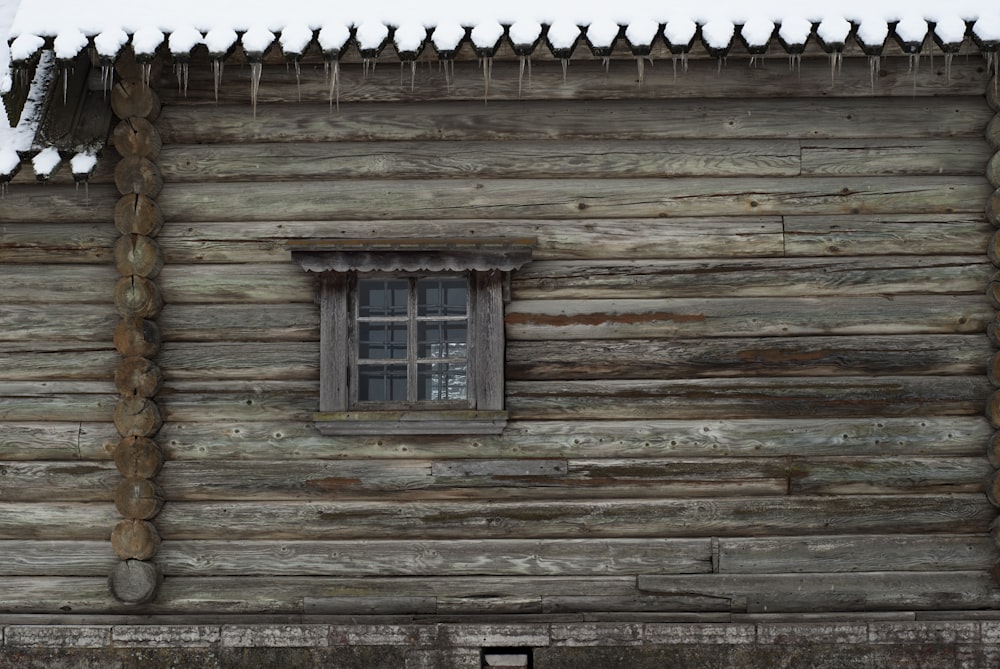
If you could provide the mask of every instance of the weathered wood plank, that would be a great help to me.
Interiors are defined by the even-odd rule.
[[[0,555],[4,555],[4,560],[0,561],[0,575],[7,577],[16,576],[34,576],[41,577],[64,576],[106,576],[119,561],[109,541],[68,541],[31,539],[33,540],[12,540],[0,541]]]
[[[869,139],[863,142],[844,140],[814,142],[808,141],[802,143],[802,175],[861,174],[876,175],[899,174],[965,174],[979,176],[992,155],[991,149],[984,138],[912,139]]]
[[[504,234],[519,237],[534,237],[538,241],[533,253],[534,259],[633,258],[738,257],[775,256],[783,254],[782,220],[778,217],[707,218],[582,220],[578,219],[536,220],[503,219]],[[158,239],[169,263],[220,262],[288,262],[288,252],[284,247],[287,240],[309,238],[361,238],[370,236],[412,238],[481,237],[496,236],[499,219],[425,221],[408,219],[395,221],[263,221],[191,223],[166,227]],[[992,227],[983,219],[983,232],[992,232]],[[962,249],[972,243],[964,239]],[[985,253],[985,238],[981,250]]]
[[[991,387],[983,377],[916,377],[836,378],[816,377],[671,380],[659,381],[573,381],[513,382],[508,384],[508,409],[513,420],[631,419],[764,418],[822,416],[827,417],[933,415],[977,415],[982,413]]]
[[[826,295],[875,295],[917,293],[983,293],[995,268],[979,254],[972,256],[892,256],[844,258],[648,261],[624,261],[617,263],[597,263],[593,261],[533,262],[514,274],[511,290],[513,299],[573,299],[687,297],[736,297]]]
[[[77,392],[54,389],[50,391],[40,388],[37,392],[29,393],[9,389],[9,382],[0,383],[0,421],[21,422],[49,421],[60,422],[95,422],[110,421],[118,398],[112,387],[110,391]],[[35,385],[44,386],[47,382],[31,382]]]
[[[116,487],[121,480],[121,475],[112,462],[85,462],[77,460],[68,462],[10,462],[0,461],[0,476],[4,477],[4,486],[0,490],[0,502],[57,502],[61,501],[104,502],[113,500]]]
[[[180,342],[169,342],[164,345],[157,359],[167,380],[207,378],[226,379],[287,380],[299,379],[319,380],[319,346],[317,342],[295,342],[287,341],[280,344],[244,342],[239,343],[219,342],[192,343]]]
[[[719,572],[726,574],[882,571],[908,571],[989,570],[996,559],[995,546],[990,538],[974,535],[893,535],[887,536],[852,535],[815,538],[724,538],[719,540]]]
[[[110,220],[99,223],[75,223],[59,224],[38,222],[27,224],[10,223],[0,227],[0,263],[7,264],[15,263],[36,264],[70,263],[77,264],[87,263],[98,264],[110,262],[113,256],[111,248],[119,234]]]
[[[797,176],[801,172],[799,141],[786,139],[760,140],[693,140],[551,141],[517,140],[497,142],[443,140],[434,142],[306,143],[301,142],[224,145],[215,144],[175,145],[166,147],[157,160],[166,181],[174,183],[229,181],[267,181],[357,178],[403,178],[508,177],[529,178],[582,177],[746,176]],[[981,175],[983,167],[976,154],[962,161],[952,158],[948,173]],[[962,155],[962,148],[975,140],[954,140],[957,147],[947,151],[948,140],[937,140],[941,156]],[[987,143],[981,139],[983,162],[989,159]],[[927,174],[940,173],[936,167],[922,171]],[[911,168],[907,174],[922,173]],[[921,142],[913,141],[915,151]]]
[[[876,494],[899,492],[985,492],[987,480],[993,469],[985,457],[961,458],[954,457],[938,458],[866,458],[842,457],[818,459],[794,459],[789,466],[789,493],[794,494],[827,494],[831,495]]]
[[[92,349],[69,351],[7,352],[4,345],[0,343],[0,380],[101,380],[109,378],[113,374],[115,366],[121,361],[121,356],[114,350],[102,350],[95,345]]]
[[[59,306],[57,311],[47,305],[32,304],[0,305],[0,341],[7,342],[32,341],[57,341],[61,340],[106,343],[119,318],[109,297],[103,305],[90,304],[86,305],[65,304]]]
[[[109,223],[113,221],[114,205],[118,198],[118,190],[112,185],[92,185],[85,191],[73,185],[44,184],[10,189],[4,198],[4,207],[0,208],[0,223],[72,223],[88,224]]]
[[[121,518],[111,501],[101,502],[0,503],[0,539],[26,540],[30,539],[47,540],[88,540],[109,542],[112,529]]]
[[[484,217],[587,218],[631,217],[650,218],[696,216],[842,214],[857,212],[883,214],[913,211],[924,213],[979,212],[992,190],[984,175],[980,178],[945,176],[886,177],[738,178],[701,179],[697,178],[608,180],[562,179],[543,182],[531,179],[476,180],[462,179],[432,181],[380,180],[326,182],[260,182],[249,188],[242,184],[196,183],[165,187],[158,201],[175,221],[210,221],[331,219],[470,218]],[[14,216],[29,216],[29,212],[45,206],[35,198],[7,196]]]
[[[647,500],[460,502],[414,502],[402,505],[389,501],[232,503],[176,502],[166,505],[156,521],[162,535],[173,540],[230,538],[235,539],[349,539],[354,538],[433,539],[647,537],[761,536],[874,532],[921,533],[925,532],[984,533],[997,514],[981,493],[974,494],[914,495],[753,497],[744,499]],[[32,507],[51,507],[40,504],[0,505],[0,538],[7,536],[4,511]],[[62,518],[54,516],[43,524],[35,523],[36,532],[56,532]],[[22,524],[31,520],[14,515],[14,531],[24,532]]]
[[[680,378],[698,377],[820,375],[969,375],[982,373],[993,350],[986,338],[977,335],[922,335],[801,337],[781,337],[750,339],[707,338],[672,340],[576,340],[569,346],[563,341],[510,341],[506,348],[507,378],[513,380]]]
[[[898,296],[884,297],[816,298],[702,298],[650,300],[590,300],[568,301],[526,300],[509,303],[505,320],[509,340],[561,340],[625,338],[840,335],[946,333],[983,333],[993,316],[985,296]]]
[[[247,104],[197,105],[166,105],[156,125],[165,144],[277,142],[467,140],[609,139],[609,130],[616,139],[801,138],[811,139],[961,136],[979,138],[993,114],[982,95],[985,83],[966,97],[914,99],[908,90],[904,97],[892,100],[892,114],[885,114],[885,100],[870,96],[870,90],[856,99],[788,99],[777,105],[773,100],[754,100],[726,91],[724,99],[632,100],[590,100],[584,105],[571,101],[492,101],[485,107],[480,99],[463,101],[451,96],[443,104],[415,102],[403,106],[389,103],[346,103],[333,113],[326,102],[278,106],[260,105],[254,122],[249,124],[250,110]],[[711,86],[723,92],[712,74]]]
[[[87,459],[81,452],[80,440],[81,424],[77,422],[53,422],[19,423],[3,422],[0,426],[0,460],[52,460]]]
[[[309,421],[180,423],[168,421],[156,438],[171,460],[211,460],[215,459],[282,460],[358,458],[398,459],[421,458],[572,457],[584,458],[619,457],[773,457],[786,456],[887,455],[981,457],[994,431],[984,416],[953,416],[945,417],[881,418],[705,420],[526,422],[510,422],[501,436],[451,437],[444,439],[398,436],[372,437],[321,436]],[[80,452],[83,459],[108,459],[119,438],[112,425],[102,424],[80,425]]]
[[[289,305],[269,304],[238,306],[227,305],[223,310],[216,305],[174,305],[167,303],[158,319],[162,331],[169,334],[168,341],[257,341],[319,341],[319,318],[318,307],[312,304],[294,303]],[[0,305],[0,324],[3,324],[3,307]],[[109,332],[115,327],[112,323]]]
[[[376,541],[165,541],[158,554],[167,576],[232,576],[308,574],[318,576],[459,576],[472,575],[549,576],[627,575],[645,573],[702,573],[711,571],[711,541],[707,539],[646,539],[579,539],[522,541],[518,540]],[[38,571],[24,555],[10,574],[34,575]],[[24,541],[29,556],[36,551]]]
[[[755,67],[745,67],[746,59],[732,58],[729,65],[720,69],[716,59],[689,58],[687,73],[676,62],[677,72],[666,58],[645,66],[640,85],[635,59],[627,57],[607,69],[587,56],[573,59],[564,75],[560,62],[544,57],[534,59],[530,76],[518,77],[518,63],[494,59],[487,93],[482,69],[473,62],[456,62],[454,76],[448,77],[437,62],[422,63],[415,71],[392,64],[370,69],[349,61],[340,68],[338,92],[341,103],[359,101],[485,99],[492,101],[542,98],[583,99],[730,97],[735,100],[762,97],[850,97],[880,95],[910,96],[981,94],[990,76],[972,59],[953,63],[950,78],[945,78],[943,59],[914,71],[905,57],[887,56],[881,59],[878,78],[873,84],[867,58],[846,58],[836,77],[831,77],[831,66],[825,57],[803,59],[798,74],[789,70],[784,56],[769,61],[758,57]],[[305,66],[299,79],[284,65],[266,67],[259,84],[257,114],[277,102],[329,100],[330,90],[321,64]],[[215,101],[211,67],[191,67],[187,95],[178,92],[175,79],[166,69],[160,86],[165,104],[177,104]],[[243,102],[250,112],[251,90],[249,68],[226,68],[218,93],[222,102]]]
[[[788,216],[784,218],[785,253],[790,256],[827,256],[881,255],[902,253],[921,254],[985,253],[989,239],[994,230],[982,215],[965,216],[959,215],[911,215],[818,216],[814,217]]]
[[[200,265],[186,265],[172,264],[164,267],[157,279],[164,300],[171,304],[213,303],[272,303],[285,305],[296,302],[314,304],[317,295],[316,276],[304,271],[291,261],[282,264]]]
[[[638,589],[647,594],[683,592],[713,594],[730,599],[734,609],[755,612],[830,610],[953,609],[995,607],[1000,600],[1000,590],[990,574],[978,571],[962,572],[921,572],[907,573],[882,571],[865,573],[831,574],[690,575],[638,576]]]

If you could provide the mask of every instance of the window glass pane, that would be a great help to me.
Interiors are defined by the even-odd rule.
[[[417,364],[418,384],[418,400],[438,401],[443,400],[465,400],[467,396],[467,373],[465,364],[451,364],[433,363],[433,364]]]
[[[422,358],[439,358],[466,357],[466,347],[467,327],[465,321],[420,321],[418,325],[418,350],[417,357]]]
[[[460,316],[466,314],[467,292],[467,281],[463,278],[425,278],[417,281],[417,294],[418,316]]]
[[[407,388],[406,369],[405,365],[359,365],[358,370],[359,381],[358,394],[359,401],[405,401],[407,397]]]
[[[358,324],[359,359],[382,359],[386,358],[405,359],[407,355],[407,328],[405,323],[363,322]]]
[[[409,282],[404,279],[363,279],[358,281],[358,309],[360,317],[403,317],[407,316]]]

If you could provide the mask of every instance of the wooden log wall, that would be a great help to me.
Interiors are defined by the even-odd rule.
[[[15,181],[0,214],[3,293],[0,297],[0,443],[4,472],[0,516],[0,610],[8,614],[73,613],[383,615],[407,619],[545,613],[575,620],[642,618],[715,620],[835,612],[908,618],[1000,606],[992,536],[989,383],[993,230],[985,208],[997,186],[986,174],[995,150],[983,136],[995,115],[984,96],[990,74],[977,59],[955,60],[947,83],[941,61],[912,73],[905,58],[884,58],[873,87],[867,60],[849,60],[834,78],[825,58],[805,61],[798,73],[777,58],[756,69],[704,60],[673,80],[669,62],[637,84],[634,63],[572,63],[565,84],[559,62],[535,64],[530,93],[517,97],[518,63],[495,63],[488,102],[475,63],[457,63],[454,79],[421,64],[412,90],[395,66],[342,71],[339,110],[331,109],[322,72],[265,65],[253,118],[247,70],[227,66],[216,104],[208,61],[191,63],[187,97],[178,92],[169,66],[152,80],[165,105],[153,128],[163,142],[155,164],[165,183],[157,199],[133,207],[164,256],[153,264],[163,310],[121,335],[154,358],[164,380],[154,397],[163,422],[152,446],[137,438],[134,458],[123,458],[113,417],[116,375],[141,381],[149,367],[116,354],[105,341],[119,320],[107,291],[116,281],[116,232],[107,205],[119,199],[107,166],[94,173],[87,205],[58,182],[43,191]],[[499,437],[323,437],[309,423],[318,400],[319,318],[313,283],[283,248],[290,238],[534,236],[536,260],[515,275],[506,318],[509,427]],[[137,607],[112,598],[106,577],[119,561],[109,543],[121,466],[154,473],[157,445],[166,461],[154,480],[168,500],[154,522],[162,540],[153,558],[165,577],[154,601]]]

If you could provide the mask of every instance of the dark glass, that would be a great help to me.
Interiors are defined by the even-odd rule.
[[[466,314],[467,306],[467,281],[462,278],[424,278],[417,281],[416,285],[418,309],[418,316],[461,316]]]
[[[358,312],[360,317],[406,317],[408,309],[408,302],[409,282],[404,279],[364,279],[358,281]]]
[[[465,321],[422,321],[418,323],[417,344],[417,358],[439,358],[466,357],[467,326]]]
[[[358,339],[360,359],[405,359],[407,355],[407,328],[406,323],[389,322],[360,322],[358,326],[359,335]]]
[[[359,381],[358,396],[359,401],[377,401],[381,402],[398,401],[407,401],[407,386],[406,367],[402,365],[359,365],[358,370]]]
[[[452,364],[432,363],[432,364],[417,364],[418,386],[418,400],[433,401],[456,400],[467,400],[467,370],[465,364]]]

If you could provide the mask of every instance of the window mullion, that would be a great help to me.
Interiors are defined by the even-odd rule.
[[[416,278],[410,276],[409,280],[408,303],[407,314],[408,318],[407,331],[407,399],[411,402],[417,402],[418,396],[417,363],[417,301]]]

